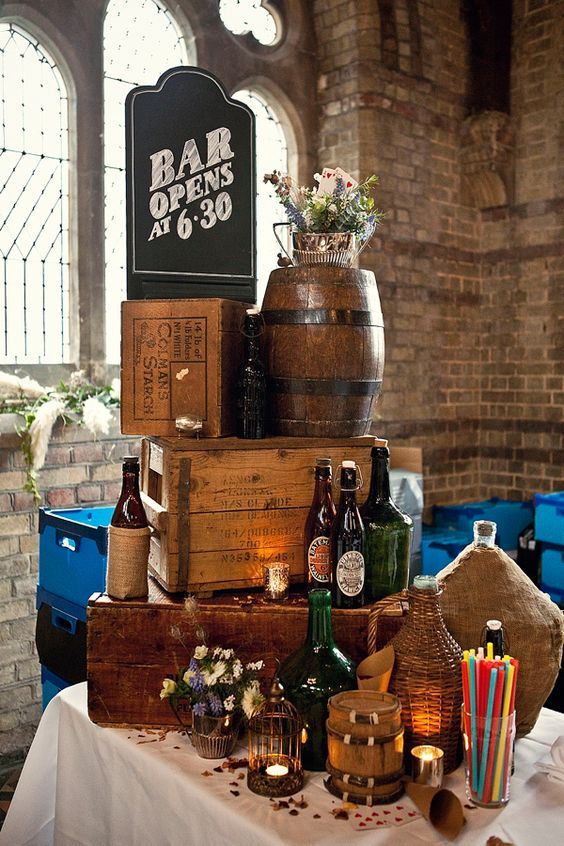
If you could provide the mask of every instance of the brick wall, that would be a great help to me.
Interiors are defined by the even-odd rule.
[[[562,297],[564,180],[561,130],[564,99],[558,67],[564,42],[564,6],[563,2],[514,2],[511,113],[508,128],[514,135],[513,155],[494,138],[491,153],[494,165],[476,196],[491,197],[491,171],[500,170],[495,196],[506,195],[503,207],[483,210],[473,203],[464,180],[463,148],[467,117],[469,39],[462,4],[382,0],[378,3],[319,0],[314,7],[319,56],[320,165],[339,164],[357,175],[380,174],[379,204],[387,211],[387,218],[360,262],[378,278],[386,329],[386,366],[377,432],[395,442],[423,446],[427,516],[431,505],[493,496],[521,498],[564,487],[562,429],[563,407],[563,358]],[[478,186],[479,173],[466,177]]]
[[[22,491],[25,478],[23,457],[9,417],[2,418],[3,431],[0,435],[0,762],[17,759],[30,744],[41,713],[41,694],[40,671],[35,645],[35,599],[38,576],[38,511],[31,494]],[[121,437],[116,421],[109,436],[94,442],[87,431],[76,426],[56,427],[47,455],[45,467],[39,474],[39,485],[44,497],[44,504],[52,507],[69,508],[100,504],[115,504],[121,485],[121,458],[126,454],[139,452],[139,439]]]

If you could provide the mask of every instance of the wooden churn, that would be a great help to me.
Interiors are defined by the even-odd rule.
[[[369,805],[393,801],[403,793],[402,777],[403,773],[403,729],[401,719],[401,704],[396,696],[382,692],[352,690],[343,692],[331,697],[328,704],[329,716],[327,721],[328,751],[327,770],[331,777],[325,784],[331,792],[342,798]]]
[[[375,278],[373,272],[347,267],[315,266],[298,266],[275,269],[270,275],[262,307],[265,324],[265,343],[269,385],[269,427],[272,434],[311,437],[355,437],[369,432],[382,382],[384,363],[384,334],[382,312]]]

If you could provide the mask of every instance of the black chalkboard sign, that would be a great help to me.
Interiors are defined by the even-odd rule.
[[[136,87],[126,97],[127,266],[129,299],[157,298],[218,297],[254,302],[256,295],[255,203],[255,126],[253,113],[246,105],[230,98],[219,81],[211,73],[195,67],[177,67],[164,72],[156,86]]]

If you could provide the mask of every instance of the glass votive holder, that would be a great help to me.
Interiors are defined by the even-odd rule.
[[[444,767],[444,753],[442,749],[431,745],[419,745],[411,749],[411,765],[413,781],[418,784],[439,788],[442,786]]]
[[[269,601],[281,602],[287,600],[289,595],[290,577],[290,565],[287,563],[277,561],[264,564],[264,583],[265,599]]]

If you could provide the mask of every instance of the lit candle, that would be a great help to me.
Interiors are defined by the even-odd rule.
[[[280,777],[288,774],[289,771],[287,767],[280,764],[272,764],[266,768],[266,774],[270,776],[276,777]]]
[[[271,601],[282,601],[288,599],[290,578],[290,566],[286,563],[277,561],[265,564],[264,573],[264,578],[265,598]]]
[[[434,787],[440,788],[442,784],[443,772],[444,753],[442,749],[429,745],[422,745],[414,747],[411,751],[412,777],[415,783],[422,784]]]

